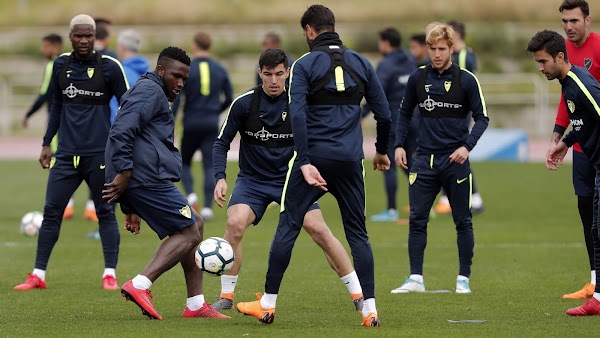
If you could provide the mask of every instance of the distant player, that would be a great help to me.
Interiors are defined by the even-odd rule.
[[[430,62],[429,56],[427,51],[426,34],[424,33],[417,33],[410,36],[409,47],[411,53],[417,60],[418,66],[424,66],[429,64]]]
[[[226,169],[227,152],[234,137],[239,133],[241,137],[239,166],[240,171],[227,208],[227,226],[224,238],[230,242],[235,252],[234,265],[226,275],[221,276],[221,294],[213,306],[216,310],[233,308],[234,292],[242,262],[242,237],[250,225],[258,225],[270,203],[280,202],[288,169],[288,164],[293,155],[293,136],[285,82],[289,75],[288,61],[285,52],[279,49],[269,49],[262,53],[259,62],[259,73],[262,79],[261,85],[236,98],[229,110],[227,118],[213,147],[217,185],[214,192],[215,201],[221,208],[227,194]],[[335,238],[325,222],[318,204],[313,203],[304,217],[303,227],[318,245],[323,249],[330,264],[346,286],[356,307],[360,312],[363,304],[362,289],[356,273],[342,244]]]
[[[195,251],[203,236],[203,221],[187,203],[186,199],[172,182],[180,180],[181,166],[181,157],[174,143],[174,118],[169,103],[177,97],[189,75],[190,59],[184,51],[175,47],[167,47],[159,55],[155,71],[144,74],[140,79],[122,99],[121,106],[111,129],[106,148],[106,183],[103,197],[110,203],[119,202],[126,216],[125,229],[137,235],[140,231],[141,219],[145,220],[161,240],[168,236],[159,246],[154,256],[142,272],[121,287],[122,295],[137,304],[148,317],[161,320],[162,316],[153,307],[150,287],[154,281],[177,264],[181,264],[184,272],[188,296],[183,314],[184,318],[202,317],[229,318],[212,309],[203,299],[203,273],[195,264]]]
[[[233,91],[227,70],[209,55],[212,43],[211,36],[204,32],[199,32],[193,38],[193,57],[190,69],[190,78],[182,92],[185,99],[185,104],[183,108],[183,135],[181,141],[181,153],[183,164],[182,181],[188,202],[202,217],[206,222],[213,218],[212,204],[215,185],[212,156],[212,147],[218,135],[220,114],[228,108],[232,101]],[[192,159],[198,149],[202,155],[202,163],[204,175],[203,190],[204,206],[200,209],[199,200],[194,188],[194,181],[191,169]],[[173,103],[173,111],[175,115],[178,109],[181,96]]]
[[[600,185],[600,85],[585,68],[573,65],[569,62],[567,49],[564,38],[556,32],[545,30],[535,34],[528,44],[527,50],[533,54],[539,71],[543,73],[548,80],[558,79],[562,87],[562,94],[569,118],[574,129],[549,150],[546,159],[546,166],[551,170],[556,170],[560,167],[569,147],[578,142],[585,154],[596,171],[595,177],[593,217],[594,221],[591,227],[591,233],[593,241],[594,261],[597,267],[600,263],[600,243],[598,227],[598,208],[600,204],[598,197]],[[576,316],[600,315],[600,286],[596,285],[592,298],[579,307],[572,308],[566,311],[567,315]],[[596,278],[600,278],[600,271],[596,269]]]
[[[407,169],[407,156],[404,147],[414,108],[419,107],[421,115],[416,153],[409,175],[409,190],[410,210],[408,248],[411,274],[403,285],[391,291],[391,293],[424,292],[423,265],[430,209],[442,187],[448,195],[456,228],[459,263],[459,268],[456,284],[456,293],[471,293],[469,280],[470,276],[474,246],[471,206],[472,175],[468,156],[487,127],[489,122],[486,106],[478,80],[473,73],[454,64],[451,60],[454,44],[454,32],[450,26],[434,22],[427,26],[427,42],[431,65],[420,68],[410,76],[399,116],[396,132],[396,146],[395,161],[398,166]],[[467,116],[471,110],[475,123],[470,132]]]

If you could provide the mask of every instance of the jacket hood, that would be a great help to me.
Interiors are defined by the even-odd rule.
[[[310,44],[310,48],[311,50],[315,48],[315,47],[331,45],[343,45],[338,33],[334,32],[326,32],[319,34]]]
[[[133,57],[126,59],[121,62],[123,66],[128,68],[132,70],[138,74],[139,75],[141,75],[149,71],[149,63],[144,57],[140,56],[133,56]]]

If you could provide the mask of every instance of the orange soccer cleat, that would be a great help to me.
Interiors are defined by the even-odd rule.
[[[261,293],[256,293],[258,300],[251,302],[241,302],[237,304],[237,310],[245,315],[253,316],[257,318],[261,322],[267,324],[272,324],[274,320],[275,308],[263,309],[259,299],[263,298]]]
[[[586,283],[583,288],[575,292],[563,295],[562,298],[565,299],[583,299],[588,298],[593,296],[595,288],[595,285],[591,283]]]
[[[382,325],[378,319],[378,318],[377,314],[373,313],[369,313],[367,316],[363,316],[363,321],[361,324],[361,326],[372,327],[378,327]]]

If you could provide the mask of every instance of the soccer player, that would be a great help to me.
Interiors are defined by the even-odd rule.
[[[42,43],[40,47],[40,51],[43,57],[48,60],[45,68],[42,85],[41,85],[38,96],[23,118],[22,123],[23,128],[27,128],[28,124],[29,118],[39,110],[44,103],[48,103],[48,110],[50,110],[51,101],[53,97],[53,87],[50,86],[50,82],[54,61],[61,53],[62,47],[62,37],[57,34],[48,34],[42,38]]]
[[[365,224],[365,194],[360,102],[364,96],[374,113],[377,124],[376,154],[373,160],[373,168],[379,170],[389,170],[390,161],[387,155],[391,115],[385,94],[373,68],[368,60],[356,52],[345,47],[335,29],[335,17],[330,9],[321,5],[312,5],[303,14],[300,23],[311,51],[296,61],[292,67],[289,93],[290,115],[294,137],[295,154],[292,158],[282,197],[280,219],[271,247],[264,295],[257,301],[237,304],[239,312],[254,316],[264,323],[272,323],[274,319],[276,302],[283,275],[289,264],[293,247],[310,206],[327,192],[331,192],[338,202],[346,235],[354,261],[354,266],[364,293],[363,317],[362,326],[380,326],[375,302],[374,281],[374,260]]]
[[[102,53],[102,54],[117,58],[117,54],[109,49],[111,30],[112,22],[105,18],[95,18],[96,28],[96,39],[94,45],[94,49]]]
[[[453,20],[447,23],[454,31],[454,51],[452,54],[452,62],[460,67],[465,69],[473,73],[475,73],[477,69],[476,57],[471,48],[468,48],[465,41],[466,32],[464,23]],[[477,186],[473,176],[472,178],[472,186],[471,209],[473,214],[481,213],[484,209],[483,199],[477,189]],[[444,190],[442,188],[442,195],[434,209],[436,213],[447,214],[451,212],[451,209],[448,197]],[[472,117],[469,113],[467,120],[471,120]]]
[[[594,221],[591,227],[591,233],[593,241],[594,261],[596,265],[600,264],[600,242],[598,228],[598,217],[600,178],[600,153],[598,149],[600,142],[600,85],[585,68],[572,65],[569,61],[565,39],[557,32],[545,30],[535,34],[528,44],[527,51],[532,52],[538,68],[549,80],[558,79],[562,87],[562,93],[564,104],[569,112],[568,116],[574,129],[560,141],[549,149],[545,165],[551,170],[557,170],[561,164],[569,148],[578,141],[583,151],[596,171],[595,177],[593,217]],[[569,309],[565,312],[570,316],[600,315],[600,286],[596,285],[592,298],[581,306]],[[596,269],[596,279],[600,272]]]
[[[396,28],[389,27],[379,31],[379,37],[378,48],[383,57],[382,61],[377,65],[376,72],[387,98],[390,110],[392,114],[392,125],[396,124],[398,114],[402,100],[404,96],[407,81],[411,73],[417,69],[417,64],[415,59],[408,51],[401,47],[402,37],[400,33]],[[387,195],[387,208],[380,213],[369,217],[372,222],[394,222],[398,220],[399,216],[396,199],[398,184],[397,172],[395,166],[391,166],[389,170],[383,172],[386,195]],[[407,148],[412,155],[416,147],[416,129],[411,129],[412,133],[408,138],[412,141],[410,147],[407,143]],[[392,162],[394,158],[393,138],[394,134],[390,133],[388,156]],[[363,116],[369,113],[369,108],[367,104],[363,108]],[[413,157],[408,155],[409,167]]]
[[[231,105],[233,92],[228,73],[224,67],[209,56],[209,52],[212,44],[211,38],[207,33],[199,32],[194,36],[193,51],[193,58],[190,68],[190,78],[182,92],[185,98],[183,121],[183,134],[181,142],[181,154],[183,162],[182,181],[189,204],[198,211],[205,221],[212,219],[213,215],[212,205],[215,182],[212,157],[212,147],[219,131],[219,115]],[[202,155],[202,164],[204,172],[204,207],[200,210],[198,197],[194,191],[194,183],[191,171],[191,162],[194,154],[199,148]],[[179,99],[173,104],[173,111],[176,115],[179,105]]]
[[[584,0],[566,0],[560,5],[559,10],[562,14],[563,28],[567,36],[566,43],[569,62],[573,65],[586,68],[596,80],[600,80],[600,35],[590,30],[591,20],[588,3]],[[591,281],[585,284],[583,288],[575,292],[563,295],[564,299],[580,299],[592,297],[596,283],[596,277],[591,229],[593,221],[593,200],[596,172],[590,161],[585,155],[579,143],[574,143],[573,148],[573,164],[572,179],[575,193],[577,197],[577,204],[580,217],[583,228],[584,236],[591,273]],[[567,108],[562,97],[558,107],[554,129],[548,150],[552,149],[559,142],[570,122]]]
[[[416,59],[419,67],[427,65],[430,63],[428,52],[427,50],[426,35],[425,33],[416,33],[411,36],[409,43],[409,48],[411,53]]]
[[[142,272],[121,287],[121,295],[137,304],[148,317],[161,321],[162,317],[153,306],[150,287],[163,273],[180,263],[184,271],[188,297],[183,314],[184,318],[202,317],[229,318],[212,309],[204,300],[202,292],[202,272],[195,264],[195,250],[203,236],[203,220],[187,203],[186,197],[172,183],[180,179],[181,167],[181,157],[174,143],[174,118],[169,103],[177,97],[189,75],[191,61],[184,51],[175,47],[167,47],[160,53],[155,71],[144,74],[136,84],[123,97],[119,111],[111,129],[106,146],[106,182],[103,197],[110,203],[119,202],[126,216],[125,229],[137,235],[140,231],[141,219],[145,220],[161,240],[168,236],[159,246],[154,256]]]
[[[53,103],[39,161],[44,169],[50,169],[46,193],[43,222],[39,232],[35,268],[24,283],[16,286],[14,290],[28,290],[36,288],[46,289],[45,277],[47,265],[53,248],[59,236],[63,213],[70,197],[84,180],[91,190],[99,220],[100,233],[104,255],[105,267],[103,278],[103,288],[111,290],[118,289],[115,271],[117,263],[120,237],[113,206],[102,200],[102,190],[104,182],[104,151],[110,126],[110,116],[109,101],[113,95],[119,99],[129,87],[120,63],[114,58],[95,52],[93,48],[95,33],[95,22],[90,16],[82,14],[71,19],[69,35],[73,49],[71,53],[62,54],[54,63],[51,84],[54,88]],[[58,131],[58,147],[53,160],[50,143]]]
[[[242,262],[242,238],[249,226],[258,224],[270,203],[280,202],[287,172],[288,164],[293,155],[294,144],[285,83],[289,75],[288,61],[285,52],[280,49],[267,49],[259,58],[259,71],[263,84],[237,97],[230,109],[213,148],[215,168],[215,177],[217,181],[214,196],[216,202],[221,208],[227,194],[226,169],[227,152],[233,139],[239,131],[241,137],[239,174],[227,208],[227,226],[224,238],[234,247],[235,259],[232,269],[225,275],[221,276],[221,294],[212,305],[214,309],[231,309],[233,305],[234,292]],[[318,203],[313,203],[304,217],[303,226],[306,231],[323,250],[331,266],[336,272],[348,289],[357,310],[361,311],[363,301],[360,283],[347,254],[341,243],[335,238],[325,223]]]
[[[472,183],[471,172],[468,156],[489,124],[485,103],[478,80],[473,73],[451,62],[451,56],[454,49],[454,32],[450,26],[435,22],[427,26],[427,42],[431,65],[419,69],[410,76],[401,109],[396,131],[396,148],[395,159],[396,165],[407,168],[407,157],[404,145],[414,108],[418,106],[421,113],[417,150],[409,176],[409,189],[410,211],[408,246],[411,275],[403,285],[391,291],[393,293],[424,292],[423,267],[424,253],[427,241],[427,228],[430,209],[441,187],[447,192],[457,233],[457,240],[459,259],[459,272],[456,284],[456,293],[471,293],[469,281],[471,271],[474,243],[470,200]],[[472,111],[475,124],[469,133],[468,111]]]

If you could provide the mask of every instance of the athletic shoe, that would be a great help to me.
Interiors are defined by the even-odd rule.
[[[63,220],[65,220],[72,219],[74,215],[74,207],[72,206],[67,206],[64,211],[63,216]]]
[[[30,273],[29,273],[26,281],[14,287],[14,290],[22,291],[34,289],[45,289],[46,287],[46,282],[40,279],[37,275]]]
[[[261,293],[256,293],[258,300],[251,302],[241,302],[237,304],[237,310],[245,315],[253,316],[257,318],[261,322],[267,324],[272,324],[274,320],[275,308],[263,309],[259,299],[263,298]]]
[[[216,310],[229,310],[233,308],[234,293],[221,293],[219,297],[217,297],[215,301],[215,302],[210,306]]]
[[[461,294],[470,294],[471,292],[470,286],[468,280],[457,280],[455,292]]]
[[[392,290],[391,293],[394,294],[402,293],[417,292],[425,292],[425,286],[423,282],[419,282],[414,280],[410,278],[407,278],[404,284],[398,288]]]
[[[451,213],[451,207],[449,203],[450,202],[444,201],[440,200],[433,210],[436,214],[447,214]]]
[[[95,222],[97,222],[99,221],[95,209],[91,209],[86,208],[83,215],[84,219]]]
[[[130,280],[121,287],[121,295],[128,301],[132,301],[139,306],[142,311],[143,315],[145,315],[152,319],[162,320],[162,316],[156,311],[152,303],[152,297],[150,289],[144,290],[138,289],[134,287],[131,280]]]
[[[100,239],[100,235],[99,230],[98,230],[89,233],[85,236],[90,239],[94,239],[98,240]]]
[[[205,221],[209,221],[213,219],[214,214],[211,208],[205,207],[200,211],[200,215],[203,219]]]
[[[119,289],[116,278],[114,276],[110,275],[107,275],[103,277],[102,281],[102,285],[103,289],[108,290],[115,290]]]
[[[590,300],[586,300],[581,306],[567,310],[566,313],[571,316],[581,316],[596,315],[600,315],[600,303],[595,297]]]
[[[573,293],[563,295],[562,298],[565,299],[583,299],[588,298],[593,296],[595,289],[595,285],[591,283],[586,283],[582,289],[577,291]]]
[[[200,205],[197,203],[195,203],[191,205],[192,209],[193,209],[197,212],[200,212]]]
[[[378,318],[377,314],[373,313],[369,313],[367,316],[363,316],[363,320],[361,324],[361,326],[372,327],[378,327],[382,325],[378,319]]]
[[[356,310],[360,312],[362,311],[364,303],[364,298],[362,293],[358,294],[352,294],[351,296]]]
[[[208,304],[205,301],[202,307],[194,311],[191,310],[186,306],[182,315],[185,318],[194,318],[198,317],[203,318],[213,318],[228,319],[232,317],[223,314],[217,311]]]
[[[385,210],[378,214],[374,215],[370,217],[370,221],[375,222],[396,222],[398,219],[399,215],[397,210],[393,209],[388,209],[390,210]]]

